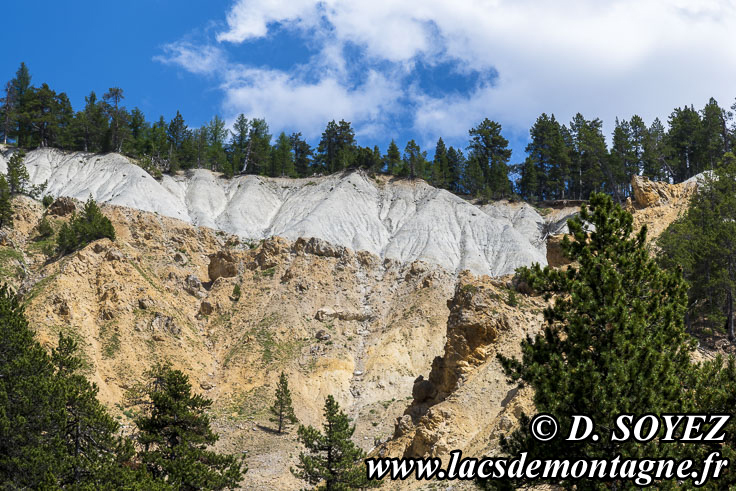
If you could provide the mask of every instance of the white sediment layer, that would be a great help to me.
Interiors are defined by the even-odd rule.
[[[84,200],[91,196],[97,201],[161,214],[194,224],[222,230],[249,239],[282,236],[288,238],[315,237],[356,250],[366,250],[384,257],[406,262],[420,260],[440,265],[456,273],[466,268],[477,274],[501,275],[511,273],[518,267],[537,262],[546,264],[546,234],[558,232],[564,225],[559,213],[544,218],[531,206],[524,204],[494,203],[478,207],[446,191],[434,188],[422,181],[392,180],[375,180],[360,172],[351,172],[332,176],[297,179],[242,176],[227,180],[210,171],[195,170],[179,176],[165,176],[159,181],[119,154],[98,155],[66,152],[54,149],[40,149],[27,153],[26,164],[33,184],[48,182],[47,193],[55,197],[66,196]],[[0,171],[6,172],[7,151],[0,158]]]

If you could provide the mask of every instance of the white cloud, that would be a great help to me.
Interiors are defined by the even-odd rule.
[[[182,41],[168,44],[164,46],[164,55],[154,57],[154,60],[167,64],[178,65],[195,74],[209,74],[221,70],[225,67],[225,56],[219,47],[207,45],[203,46],[198,46],[191,43]]]
[[[310,83],[281,71],[241,67],[230,72],[224,88],[226,93],[224,108],[229,118],[241,112],[251,117],[265,117],[272,130],[300,131],[308,138],[318,137],[327,121],[344,119],[366,125],[365,131],[376,131],[376,125],[382,125],[381,118],[390,113],[397,107],[396,100],[402,93],[399,84],[372,70],[363,84],[353,88],[346,87],[339,79],[329,76]]]
[[[484,116],[497,120],[517,131],[527,128],[540,112],[554,112],[563,122],[579,111],[590,117],[602,117],[610,129],[614,116],[628,117],[637,112],[650,122],[655,116],[666,117],[675,105],[691,104],[702,106],[712,94],[724,106],[733,102],[736,59],[731,26],[736,25],[736,6],[730,0],[565,0],[554,2],[539,0],[469,0],[450,2],[443,0],[322,0],[238,0],[227,15],[227,28],[216,37],[223,47],[267,36],[274,25],[302,32],[306,42],[317,43],[321,53],[290,71],[248,68],[228,71],[224,88],[227,109],[265,116],[274,126],[303,127],[309,134],[321,130],[328,119],[343,117],[373,130],[403,97],[414,113],[414,130],[426,136],[461,136]],[[499,75],[492,85],[483,84],[464,96],[428,97],[414,84],[412,67],[417,60],[429,65],[453,61],[463,70],[483,72],[495,69]],[[167,62],[176,63],[196,73],[214,72],[223,61],[217,48],[175,44],[167,47]],[[355,87],[342,48],[350,43],[363,49],[365,66],[374,67],[369,79]]]
[[[312,0],[257,0],[255,1],[238,1],[227,15],[228,30],[217,35],[218,41],[225,41],[239,43],[249,39],[265,37],[268,33],[269,23],[293,23],[309,19],[311,24],[316,20],[315,13],[319,3]]]

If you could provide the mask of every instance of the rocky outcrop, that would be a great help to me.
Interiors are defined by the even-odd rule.
[[[62,196],[54,201],[48,208],[48,214],[63,217],[71,214],[76,211],[76,206],[75,201],[68,197]]]
[[[290,252],[290,244],[286,239],[279,237],[274,237],[270,239],[263,241],[255,256],[254,266],[263,269],[268,269],[274,267],[284,259],[281,256]]]
[[[162,334],[168,334],[174,336],[179,336],[181,333],[181,328],[176,324],[175,320],[171,317],[157,312],[151,321],[150,328],[153,334],[153,338],[156,340],[162,340]]]
[[[485,446],[480,449],[472,446],[477,442],[488,442],[488,436],[498,431],[502,425],[506,430],[515,424],[520,414],[517,408],[529,406],[529,394],[518,390],[507,379],[495,355],[501,353],[507,356],[518,356],[520,341],[531,329],[537,330],[541,324],[541,315],[530,315],[528,307],[540,308],[539,300],[532,297],[524,297],[522,306],[508,304],[509,294],[506,284],[486,277],[477,278],[467,273],[460,275],[453,298],[447,302],[450,312],[447,324],[447,338],[443,354],[434,359],[428,378],[420,375],[414,382],[411,403],[402,416],[396,419],[393,438],[378,447],[375,453],[382,456],[409,457],[444,457],[453,449],[487,451]],[[514,402],[523,397],[523,403]]]
[[[447,301],[451,312],[448,321],[447,340],[443,356],[435,358],[428,380],[436,386],[439,398],[443,398],[452,392],[467,373],[485,361],[487,356],[487,347],[496,340],[500,331],[509,329],[509,321],[503,309],[492,308],[499,305],[499,294],[492,290],[487,291],[472,282],[472,276],[466,275],[459,279],[453,298]]]
[[[501,304],[497,290],[477,283],[472,275],[464,273],[459,278],[454,295],[447,303],[450,310],[450,314],[447,323],[447,338],[443,355],[435,358],[428,379],[421,376],[415,381],[413,391],[415,405],[434,404],[444,399],[453,392],[466,375],[486,360],[489,346],[495,341],[501,331],[509,330],[509,320],[504,308],[499,308]]]
[[[204,296],[204,294],[202,291],[202,283],[196,275],[190,274],[184,279],[184,290],[191,295],[200,298]]]
[[[627,207],[634,214],[634,226],[636,230],[643,225],[647,226],[649,239],[656,239],[663,231],[687,209],[691,197],[696,190],[698,185],[703,179],[702,173],[684,182],[676,184],[652,181],[642,176],[633,176],[631,182],[634,199]]]
[[[363,322],[371,319],[371,315],[366,312],[356,312],[352,311],[336,310],[330,307],[323,307],[316,312],[315,319],[319,321],[326,321],[330,319],[338,319],[346,321],[358,321]]]
[[[208,266],[208,274],[211,281],[215,281],[219,278],[226,278],[235,277],[238,273],[238,264],[237,260],[230,252],[224,251],[218,251],[218,252],[209,256],[210,262]]]
[[[636,176],[632,176],[631,184],[634,197],[634,204],[639,208],[646,208],[666,205],[680,200],[683,198],[689,198],[697,187],[697,183],[702,179],[700,174],[684,182],[678,184],[674,184],[658,181],[653,181],[644,176]]]
[[[632,177],[631,184],[635,202],[638,207],[643,208],[665,204],[671,200],[674,196],[679,196],[679,188],[668,183],[651,181],[648,177],[636,175]]]
[[[293,250],[297,253],[305,253],[323,257],[339,257],[345,253],[346,249],[345,247],[340,247],[318,238],[312,237],[310,238],[300,238],[294,243]]]

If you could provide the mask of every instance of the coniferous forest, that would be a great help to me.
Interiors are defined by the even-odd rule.
[[[317,146],[313,148],[300,133],[272,135],[266,120],[239,115],[229,130],[223,118],[217,115],[200,128],[189,127],[179,111],[169,122],[163,116],[149,121],[139,108],[129,109],[123,88],[111,87],[99,97],[93,90],[85,99],[85,106],[75,111],[65,92],[56,92],[45,83],[35,86],[29,68],[22,62],[14,77],[5,84],[0,109],[0,141],[25,148],[48,147],[89,152],[120,152],[153,174],[196,168],[212,169],[230,177],[237,174],[300,177],[337,172],[356,168],[427,180],[431,185],[460,194],[489,199],[518,198],[533,202],[587,198],[591,192],[605,192],[620,200],[631,194],[630,183],[633,174],[676,183],[713,168],[736,143],[736,133],[730,111],[711,98],[701,110],[691,106],[676,107],[664,121],[657,118],[648,122],[635,115],[629,120],[617,120],[608,144],[601,119],[576,114],[568,124],[557,120],[554,115],[540,114],[530,129],[530,138],[524,158],[513,156],[499,123],[485,119],[469,130],[467,148],[448,147],[439,137],[430,157],[413,138],[402,149],[393,139],[384,150],[359,145],[350,121],[328,122]]]

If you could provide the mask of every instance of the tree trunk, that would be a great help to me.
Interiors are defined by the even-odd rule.
[[[75,456],[74,465],[74,482],[79,483],[80,478],[80,474],[79,469],[78,460],[80,452],[80,442],[79,427],[80,423],[77,420],[75,427],[75,451],[74,458]]]
[[[733,296],[732,291],[730,286],[727,293],[727,305],[728,311],[727,324],[728,336],[729,340],[733,342],[736,337],[734,335],[734,317],[733,306],[734,308],[733,300]]]
[[[251,149],[252,139],[250,139],[248,143],[248,148],[247,146],[246,154],[241,172],[241,174],[245,174],[247,169],[247,166],[249,161]]]

